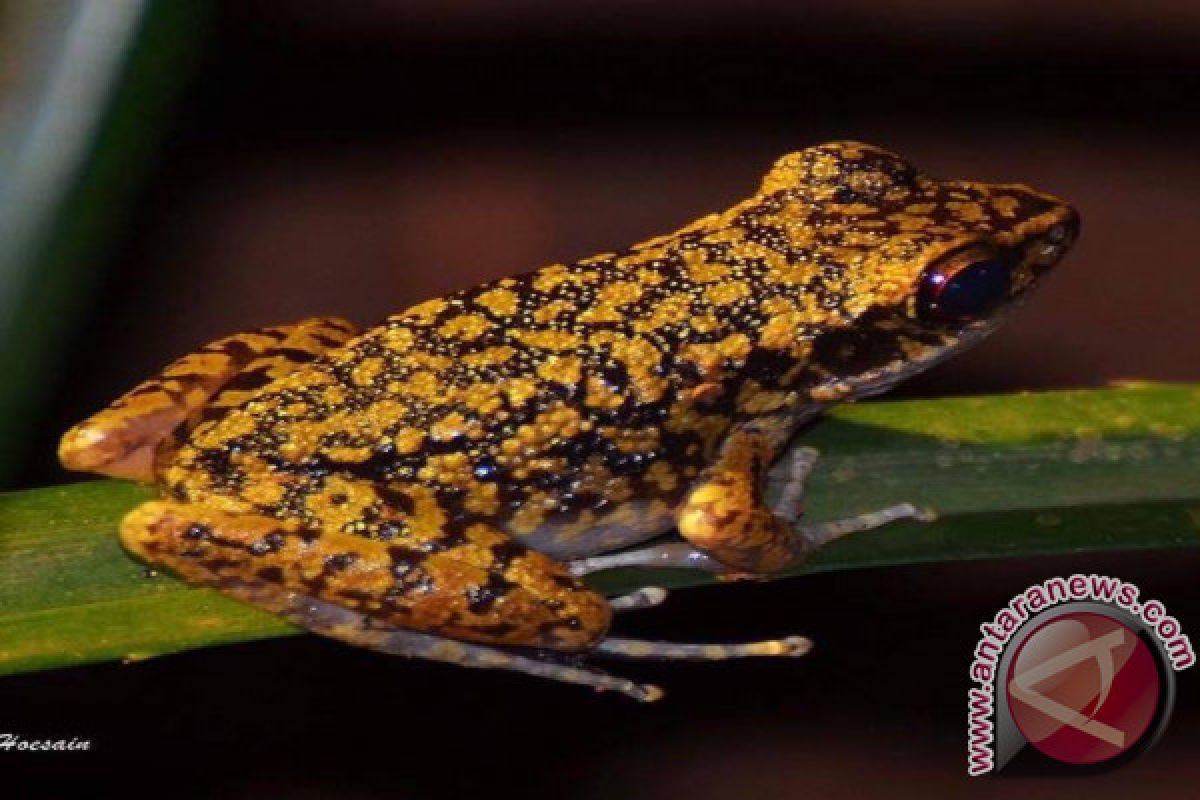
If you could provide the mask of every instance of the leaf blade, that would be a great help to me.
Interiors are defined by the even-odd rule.
[[[799,437],[798,444],[817,447],[826,453],[810,485],[808,508],[814,518],[828,518],[904,500],[937,507],[942,516],[935,524],[901,523],[832,544],[799,573],[929,562],[1109,550],[1200,547],[1200,385],[1141,384],[1122,388],[985,397],[883,402],[842,407]],[[146,568],[125,555],[113,534],[120,516],[154,491],[120,482],[99,481],[0,495],[0,675],[114,659],[151,657],[193,648],[296,633],[295,627],[209,590],[192,588],[167,575],[148,576]],[[619,570],[596,575],[596,587],[614,593],[653,583],[677,587],[711,582],[710,577],[688,572]]]

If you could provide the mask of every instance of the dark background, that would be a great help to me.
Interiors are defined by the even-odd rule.
[[[1200,7],[1192,3],[820,2],[399,3],[314,1],[217,3],[198,69],[177,107],[165,147],[145,153],[157,164],[105,264],[104,288],[84,317],[21,484],[73,481],[52,463],[58,433],[173,357],[230,330],[328,313],[368,322],[415,301],[489,278],[630,243],[742,198],[782,152],[834,137],[863,139],[895,149],[935,176],[1024,181],[1073,200],[1082,212],[1085,233],[1075,252],[1034,301],[988,343],[898,390],[909,396],[1105,384],[1116,379],[1200,380],[1195,253],[1200,245]],[[752,797],[965,792],[965,674],[980,624],[1024,586],[1054,574],[1096,570],[1136,581],[1197,633],[1200,614],[1194,554],[1090,556],[872,571],[676,593],[664,609],[621,618],[623,631],[666,638],[739,639],[798,631],[813,636],[819,648],[802,662],[620,667],[668,688],[668,699],[653,708],[523,677],[391,660],[309,637],[204,651],[131,666],[108,665],[4,680],[0,688],[5,725],[26,734],[93,738],[93,755],[22,760],[21,769],[96,774],[177,794],[432,797],[515,792],[568,797]],[[1189,787],[1199,776],[1200,694],[1192,674],[1182,674],[1176,721],[1156,750],[1118,772],[1077,783],[1026,775],[970,785],[971,793],[1120,792]]]

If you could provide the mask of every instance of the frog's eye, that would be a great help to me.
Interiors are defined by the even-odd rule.
[[[917,302],[918,314],[925,319],[940,321],[962,321],[980,318],[994,310],[1009,297],[1012,287],[1011,264],[997,253],[972,248],[957,254],[927,268],[920,280]]]

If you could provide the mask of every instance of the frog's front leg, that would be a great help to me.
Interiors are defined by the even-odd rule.
[[[675,542],[572,561],[572,573],[579,575],[617,567],[684,568],[731,574],[768,574],[800,565],[818,549],[841,536],[873,529],[901,519],[933,520],[933,513],[906,502],[841,519],[814,523],[800,522],[804,485],[816,462],[818,452],[811,448],[793,449],[781,480],[768,485],[766,475],[774,455],[770,437],[750,427],[732,433],[715,464],[704,471],[685,497],[677,513],[677,526],[685,542]]]
[[[308,529],[295,520],[280,520],[256,514],[217,511],[198,504],[156,501],[140,505],[123,520],[120,534],[126,547],[144,560],[166,566],[183,577],[272,611],[309,630],[382,652],[449,662],[471,667],[502,668],[618,692],[649,702],[662,695],[660,690],[571,663],[558,663],[498,649],[494,645],[528,647],[583,655],[589,652],[617,657],[704,660],[754,656],[792,656],[806,653],[810,642],[802,637],[734,645],[690,645],[606,637],[612,611],[651,607],[666,598],[663,590],[648,588],[609,603],[546,555],[524,548],[499,530],[477,523],[453,534],[419,542],[382,541],[349,534]]]
[[[154,460],[160,444],[184,423],[205,416],[217,415],[240,402],[254,389],[333,348],[339,347],[359,332],[353,324],[338,318],[324,317],[234,334],[214,341],[166,366],[158,375],[142,383],[66,433],[60,442],[59,459],[66,468],[147,482],[152,481]]]

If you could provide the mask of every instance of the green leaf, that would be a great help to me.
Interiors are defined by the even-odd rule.
[[[899,523],[837,542],[823,550],[799,573],[925,562],[1118,550],[1200,546],[1200,386],[1138,384],[1112,389],[844,405],[798,437],[797,444],[816,447],[824,454],[810,485],[808,507],[811,518],[824,519],[867,510],[905,500],[938,509],[935,523]],[[269,615],[205,589],[192,588],[165,574],[154,574],[122,552],[114,532],[121,514],[153,494],[152,490],[114,481],[93,482],[0,495],[0,675],[114,659],[138,659],[204,646],[291,634],[297,630]],[[677,570],[615,570],[594,576],[595,586],[611,594],[650,584],[679,587],[712,582],[707,575]]]

